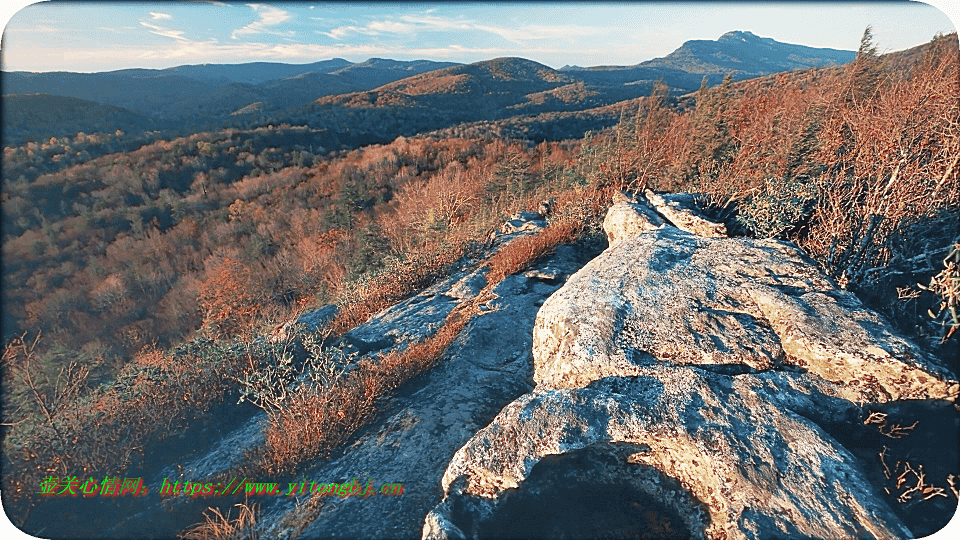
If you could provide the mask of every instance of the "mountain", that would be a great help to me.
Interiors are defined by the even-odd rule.
[[[522,58],[502,58],[436,70],[391,82],[368,91],[359,91],[322,96],[310,107],[288,110],[285,116],[313,124],[319,117],[335,129],[350,129],[354,133],[377,126],[371,133],[384,133],[384,127],[395,126],[391,134],[410,134],[416,131],[443,129],[461,123],[494,122],[516,117],[540,116],[541,120],[513,122],[513,127],[502,126],[512,133],[525,124],[538,133],[569,133],[570,127],[583,123],[574,117],[561,118],[556,116],[589,111],[647,96],[658,79],[664,81],[675,96],[697,90],[705,76],[710,84],[718,84],[728,72],[739,80],[785,71],[842,64],[855,58],[856,52],[816,48],[783,43],[746,32],[737,31],[724,34],[716,41],[696,40],[687,42],[667,56],[630,66],[566,67],[559,70]],[[603,125],[608,122],[608,114],[604,113]]]
[[[191,78],[198,80],[214,81],[223,80],[253,84],[258,84],[274,80],[298,76],[304,73],[319,72],[325,73],[352,65],[349,61],[338,58],[307,64],[291,64],[260,62],[237,64],[208,64],[179,66],[159,71]]]
[[[594,108],[620,100],[593,91],[576,78],[533,61],[520,58],[500,58],[467,65],[455,66],[417,75],[389,83],[368,91],[325,96],[306,106],[284,112],[279,115],[293,125],[305,124],[340,134],[348,134],[352,140],[366,144],[385,142],[396,137],[443,129],[466,122],[493,121],[523,115],[578,111]]]
[[[405,78],[379,87],[367,92],[355,92],[347,94],[320,98],[316,101],[322,105],[340,105],[350,107],[427,106],[445,110],[462,110],[465,103],[488,110],[498,111],[528,101],[527,94],[552,90],[575,81],[573,77],[564,74],[536,62],[520,58],[500,58],[467,65],[451,67]]]
[[[731,73],[738,80],[784,71],[838,65],[852,61],[856,56],[856,52],[783,43],[770,38],[763,38],[747,31],[733,31],[724,34],[715,41],[707,40],[690,40],[666,56],[646,61],[630,66],[608,66],[585,68],[574,66],[566,66],[560,70],[595,84],[646,84],[661,78],[670,86],[692,90],[697,88],[705,75],[711,85],[719,82],[726,73]]]
[[[643,62],[637,67],[677,69],[690,73],[709,74],[732,72],[740,78],[770,73],[843,64],[854,60],[857,52],[823,48],[816,48],[779,42],[769,38],[761,38],[748,31],[733,31],[722,35],[717,41],[703,40],[686,41],[682,46],[665,57]]]
[[[257,63],[188,65],[159,70],[131,69],[100,73],[51,73],[3,72],[3,95],[44,94],[75,98],[126,109],[151,120],[155,128],[185,134],[230,126],[246,127],[277,123],[306,124],[333,132],[377,134],[377,140],[420,131],[442,129],[463,122],[495,121],[515,116],[584,111],[648,95],[655,81],[663,80],[675,95],[697,90],[705,76],[710,84],[717,84],[727,72],[739,80],[788,70],[840,64],[852,60],[856,53],[782,43],[737,30],[723,35],[718,40],[690,40],[667,56],[629,66],[567,67],[557,70],[524,58],[500,58],[467,65],[426,60],[404,61],[376,58],[358,63],[336,58],[308,64]],[[20,115],[48,118],[64,116],[67,112],[41,109],[61,106],[49,100],[19,101],[16,106]],[[33,123],[30,134],[61,133],[64,126],[41,122]],[[376,122],[385,122],[394,128],[383,130]],[[27,133],[7,128],[8,133]]]
[[[325,96],[317,100],[319,105],[358,108],[408,107],[455,111],[458,117],[469,117],[470,121],[495,119],[515,114],[534,114],[594,108],[646,95],[655,82],[662,79],[676,93],[688,92],[699,87],[705,75],[711,83],[719,82],[725,73],[733,73],[736,80],[790,70],[841,64],[855,59],[856,52],[814,48],[778,42],[769,38],[761,38],[749,32],[728,32],[715,41],[699,40],[689,41],[665,57],[647,61],[631,66],[604,66],[585,68],[566,66],[558,70],[523,58],[502,58],[438,70],[395,81],[368,91]]]

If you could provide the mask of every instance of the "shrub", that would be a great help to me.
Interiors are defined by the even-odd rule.
[[[9,427],[3,439],[4,487],[13,499],[31,497],[44,476],[96,475],[115,475],[121,473],[148,444],[187,424],[227,391],[230,378],[238,375],[242,356],[235,345],[189,344],[171,353],[145,349],[120,371],[115,381],[94,389],[87,388],[85,367],[72,364],[65,366],[54,380],[42,375],[41,366],[45,360],[38,353],[37,338],[30,344],[21,337],[11,341],[3,351],[4,394],[22,397],[20,408],[5,407],[3,421]]]
[[[294,330],[291,335],[278,344],[270,346],[268,350],[255,353],[261,359],[258,366],[254,366],[251,358],[249,367],[243,370],[242,375],[232,378],[240,384],[241,394],[238,403],[248,401],[270,414],[274,414],[286,407],[288,400],[294,391],[290,388],[296,384],[307,386],[321,391],[333,387],[343,374],[345,366],[353,362],[355,355],[347,355],[340,347],[325,347],[315,334]],[[297,355],[298,351],[302,346],[305,354]]]
[[[525,235],[513,240],[498,251],[487,263],[491,269],[487,276],[488,284],[497,284],[506,277],[527,267],[538,259],[551,252],[559,245],[573,242],[582,228],[583,224],[573,219],[565,218],[550,223],[545,229],[534,235]]]
[[[258,469],[274,474],[290,470],[306,460],[328,455],[331,450],[345,443],[357,429],[373,420],[379,409],[379,403],[388,393],[413,377],[433,367],[453,340],[479,310],[479,303],[490,298],[481,296],[473,301],[460,305],[449,314],[440,329],[432,336],[420,342],[411,344],[402,352],[392,351],[375,359],[363,359],[343,376],[335,379],[333,385],[302,384],[284,397],[282,408],[270,411],[268,428],[265,433],[265,444],[259,456]]]
[[[787,180],[777,177],[765,179],[758,192],[750,195],[744,203],[738,206],[737,220],[749,230],[756,237],[782,238],[789,232],[795,229],[809,217],[816,194],[816,189],[808,182],[801,180]]]
[[[250,269],[228,257],[208,260],[205,280],[199,285],[198,300],[204,315],[203,326],[213,332],[216,337],[230,337],[250,330],[258,310],[258,305],[252,291],[253,280]]]

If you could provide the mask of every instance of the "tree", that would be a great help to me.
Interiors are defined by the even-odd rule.
[[[707,88],[707,82],[705,77],[696,98],[696,107],[693,113],[693,155],[690,160],[692,165],[686,174],[693,180],[702,182],[715,180],[724,168],[732,163],[739,149],[735,140],[731,135],[727,117],[727,111],[730,98],[730,88],[732,81],[732,73],[728,72],[719,87],[712,89]]]
[[[877,47],[873,42],[872,27],[868,25],[863,34],[855,61],[851,65],[847,91],[844,99],[848,103],[864,105],[877,95],[883,75],[880,61],[877,52]]]

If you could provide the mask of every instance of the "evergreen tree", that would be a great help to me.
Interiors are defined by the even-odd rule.
[[[873,42],[872,27],[868,25],[862,37],[856,58],[851,67],[847,91],[845,99],[848,103],[863,105],[867,104],[878,92],[883,77],[883,73],[877,51],[877,47]]]

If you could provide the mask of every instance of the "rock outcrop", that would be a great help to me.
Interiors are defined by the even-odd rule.
[[[616,202],[604,223],[611,246],[568,279],[541,307],[533,330],[534,390],[512,402],[455,454],[443,477],[444,501],[426,516],[423,538],[618,536],[720,538],[903,538],[911,535],[858,465],[858,460],[821,426],[857,422],[865,405],[917,400],[954,402],[959,388],[956,377],[917,347],[893,333],[879,316],[865,308],[852,294],[838,289],[792,243],[726,237],[726,230],[693,212],[688,201],[673,201],[648,193],[646,198]]]
[[[534,330],[535,381],[540,385],[556,388],[579,388],[600,377],[637,375],[640,368],[654,364],[695,365],[730,373],[789,367],[802,369],[836,383],[850,382],[849,395],[866,402],[902,399],[943,399],[958,395],[957,382],[916,346],[892,333],[882,319],[862,306],[853,294],[836,288],[797,247],[785,242],[742,238],[705,238],[671,227],[660,227],[611,243],[611,247],[580,270],[542,306]],[[610,216],[624,216],[621,222],[632,223],[628,211],[638,205],[622,202],[611,208]]]

